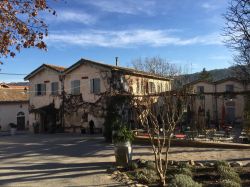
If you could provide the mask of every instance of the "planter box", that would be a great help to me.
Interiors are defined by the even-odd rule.
[[[119,167],[120,166],[126,167],[132,159],[132,147],[130,142],[125,142],[127,143],[119,143],[115,144],[115,155],[116,163]]]

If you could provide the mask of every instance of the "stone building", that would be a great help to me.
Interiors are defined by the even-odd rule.
[[[40,127],[40,132],[47,132],[61,126],[67,131],[79,132],[82,128],[89,129],[89,124],[94,125],[95,129],[100,129],[102,132],[105,113],[105,102],[102,96],[119,93],[127,93],[135,95],[148,95],[167,91],[171,88],[170,83],[170,79],[163,77],[143,72],[128,68],[119,67],[84,59],[80,59],[78,62],[67,68],[44,64],[25,77],[25,80],[29,80],[30,84],[30,114],[29,116],[31,127],[35,124],[38,123]]]
[[[6,131],[10,129],[9,124],[13,123],[17,124],[17,130],[23,130],[27,129],[29,125],[28,116],[29,113],[28,110],[29,103],[28,98],[28,87],[26,86],[14,86],[6,84],[0,84],[0,130],[2,131]]]
[[[188,86],[191,86],[193,95],[191,105],[191,109],[193,113],[194,119],[192,119],[198,123],[202,123],[205,125],[209,125],[207,120],[209,120],[209,123],[213,125],[217,124],[217,125],[229,125],[238,124],[242,123],[244,116],[245,98],[246,94],[249,94],[250,88],[249,84],[242,83],[241,81],[235,78],[227,78],[225,79],[219,80],[215,82],[211,82],[202,80],[195,81],[188,84]]]

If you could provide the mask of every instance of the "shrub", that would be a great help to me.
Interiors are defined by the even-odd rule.
[[[10,128],[17,128],[17,125],[14,123],[9,123]]]
[[[114,143],[124,143],[128,141],[131,142],[133,140],[134,136],[132,131],[127,128],[123,123],[120,128],[117,130],[113,136]]]
[[[186,175],[192,177],[193,176],[192,171],[192,166],[187,163],[180,163],[179,169],[178,172],[180,174]]]
[[[184,162],[180,162],[179,165],[180,168],[187,168],[192,169],[192,165],[189,164]]]
[[[177,174],[177,176],[176,174],[170,183],[169,186],[172,187],[202,187],[202,185],[196,182],[189,176],[182,174]]]
[[[241,183],[241,180],[238,174],[238,173],[235,172],[233,168],[226,166],[222,166],[222,165],[218,167],[218,172],[220,176],[221,180],[227,180],[227,179],[237,183]]]
[[[146,164],[145,164],[147,169],[155,169],[155,165],[154,161],[147,161]]]
[[[131,163],[130,161],[129,168],[129,169],[133,170],[138,169],[138,164],[136,162],[132,161]]]
[[[159,178],[155,170],[144,168],[141,170],[136,172],[135,177],[136,179],[139,183],[148,184],[156,183],[159,179]]]
[[[224,166],[229,167],[230,166],[228,162],[221,160],[223,161],[216,161],[215,166],[218,170],[219,165],[220,166]]]
[[[179,173],[185,175],[192,177],[193,176],[192,172],[190,168],[186,168],[184,167],[185,168],[180,168]]]
[[[228,179],[224,179],[226,180],[222,180],[220,183],[222,187],[241,187],[241,185],[239,183],[232,181]]]

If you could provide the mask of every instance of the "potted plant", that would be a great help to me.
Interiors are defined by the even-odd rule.
[[[10,129],[10,131],[11,135],[15,135],[16,134],[17,126],[15,123],[9,123]]]
[[[113,134],[113,139],[115,151],[116,164],[120,166],[126,167],[132,159],[132,148],[131,143],[133,139],[133,133],[131,130],[127,129],[125,125],[121,125]]]

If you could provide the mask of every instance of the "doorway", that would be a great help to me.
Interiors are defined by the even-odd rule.
[[[25,130],[25,116],[24,112],[19,112],[17,115],[17,130]]]
[[[235,108],[233,107],[227,107],[226,112],[226,119],[227,123],[232,124],[233,124],[233,123],[235,120]]]

